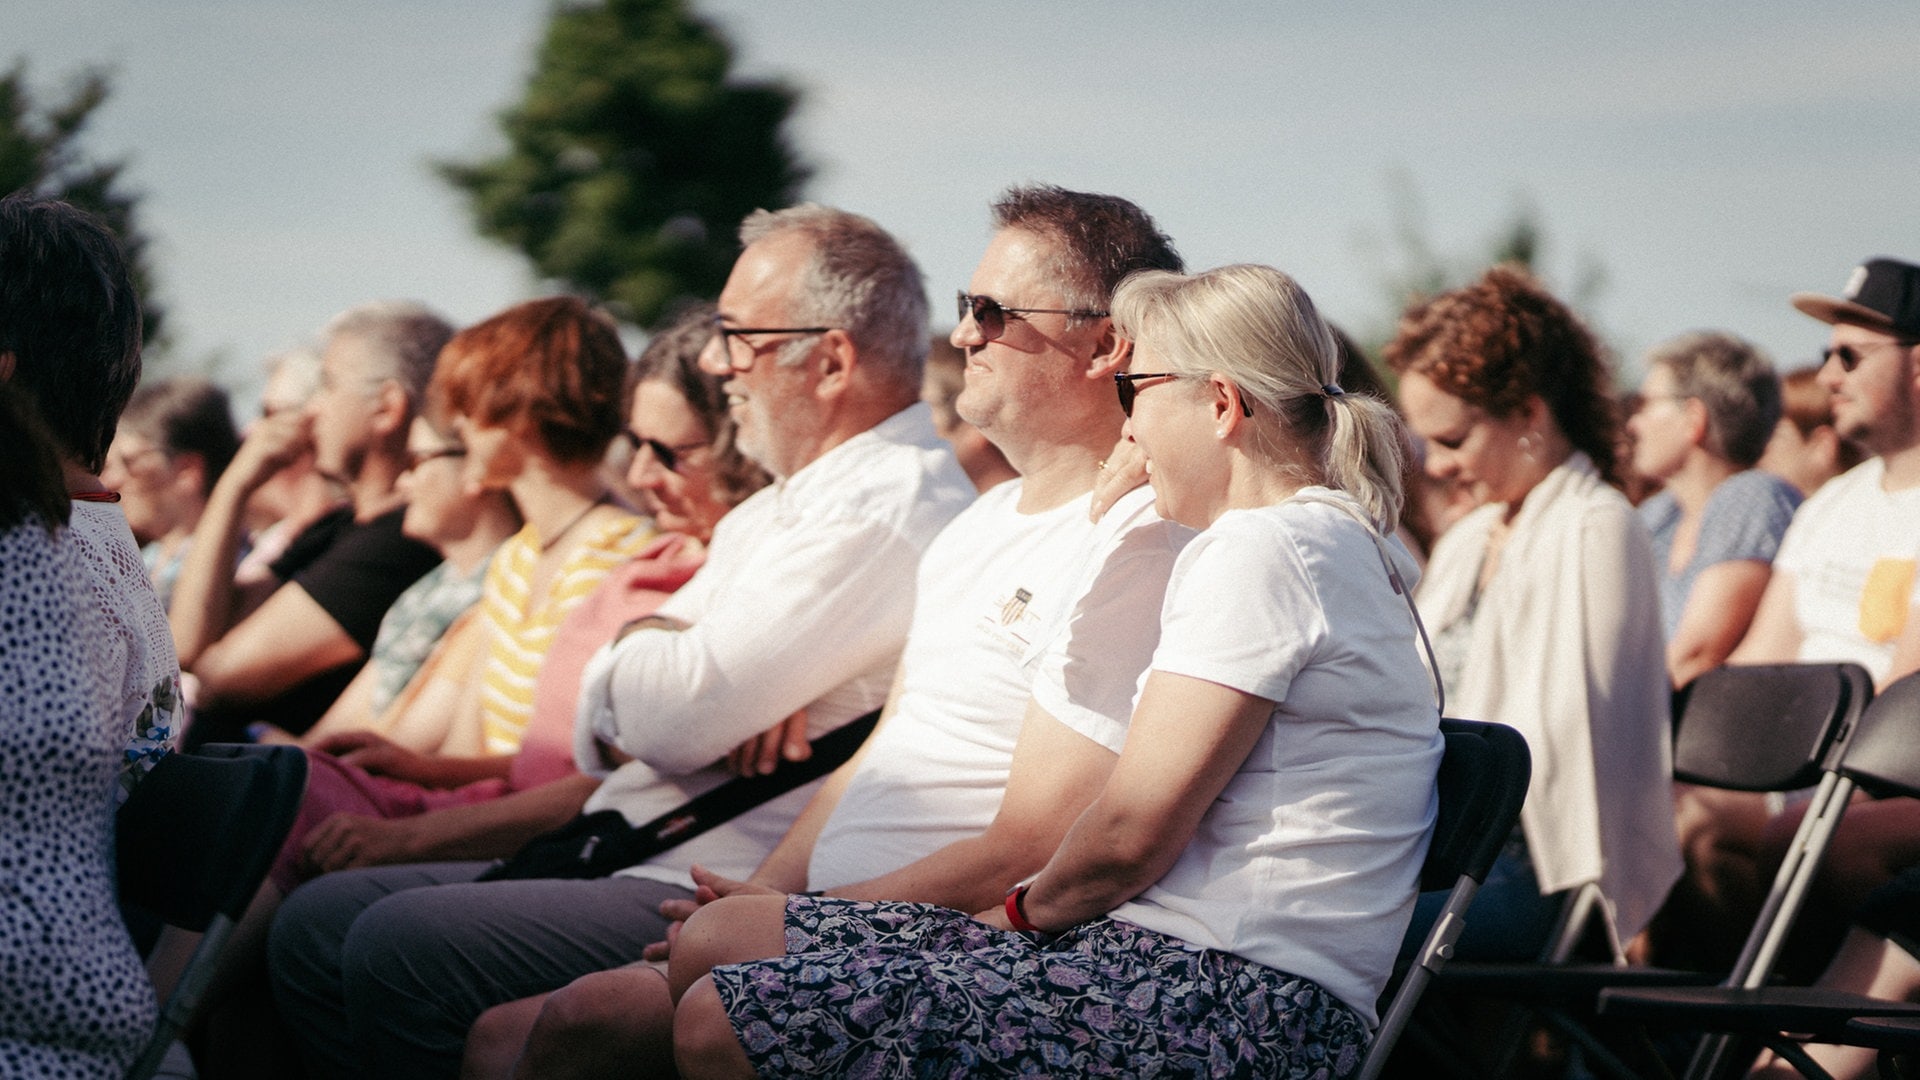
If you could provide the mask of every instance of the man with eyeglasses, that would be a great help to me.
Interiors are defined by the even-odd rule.
[[[438,355],[453,329],[444,319],[414,302],[382,301],[351,308],[328,324],[321,356],[321,386],[302,410],[278,413],[255,424],[209,496],[174,589],[170,620],[196,712],[184,744],[243,741],[256,723],[298,735],[314,725],[369,657],[382,619],[395,599],[442,560],[434,549],[402,534],[405,500],[395,483],[408,466],[407,437]],[[316,471],[347,491],[349,505],[315,520],[272,565],[272,578],[245,587],[236,585],[235,573],[249,499],[287,465],[310,450]]]
[[[1920,665],[1920,639],[1896,662],[1896,643],[1908,625],[1920,545],[1920,265],[1876,257],[1856,268],[1842,298],[1799,292],[1790,299],[1798,310],[1833,326],[1817,380],[1832,394],[1835,430],[1873,456],[1823,487],[1799,509],[1783,538],[1770,581],[1746,637],[1730,659],[1737,663],[1852,661],[1862,664],[1879,684]]]
[[[606,775],[584,812],[615,811],[635,826],[676,810],[730,779],[722,759],[739,744],[801,712],[809,739],[825,736],[884,703],[915,603],[914,574],[927,544],[975,495],[919,399],[928,310],[919,269],[893,238],[868,219],[817,205],[749,215],[739,233],[744,247],[718,300],[719,316],[700,363],[724,379],[740,448],[777,478],[718,522],[702,569],[658,609],[593,658],[582,678],[575,755],[583,770]],[[469,1026],[488,1007],[636,957],[663,934],[662,901],[693,896],[687,880],[694,860],[743,876],[792,824],[817,783],[757,804],[643,863],[604,878],[479,880],[485,861],[398,865],[326,874],[290,894],[270,931],[270,963],[278,1001],[314,1076],[452,1076]],[[642,441],[663,462],[679,450]]]
[[[991,488],[935,540],[920,568],[917,607],[890,710],[860,756],[836,772],[775,850],[750,876],[700,873],[701,894],[760,894],[777,926],[784,895],[810,889],[843,898],[915,900],[975,911],[1001,903],[1008,888],[1038,870],[1106,778],[1124,736],[1136,683],[1157,641],[1159,607],[1171,565],[1190,532],[1153,514],[1150,491],[1141,488],[1095,525],[1089,515],[1093,481],[1122,427],[1111,380],[1129,354],[1106,315],[1107,302],[1120,280],[1137,269],[1181,269],[1180,257],[1146,214],[1122,198],[1037,186],[1011,189],[993,206],[994,235],[960,300],[951,343],[965,354],[964,386],[955,402],[957,413],[1001,448],[1020,476]],[[494,1010],[476,1026],[469,1064],[506,1064],[526,1046],[521,1071],[533,1075],[662,1070],[671,1065],[668,1031],[672,1009],[659,971],[632,965],[583,977],[545,1002],[533,998]]]

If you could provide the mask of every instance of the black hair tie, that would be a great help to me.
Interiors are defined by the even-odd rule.
[[[1345,390],[1337,384],[1331,383],[1322,385],[1321,390],[1324,395],[1329,398],[1344,396]]]

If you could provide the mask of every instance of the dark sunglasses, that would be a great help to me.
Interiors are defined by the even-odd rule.
[[[1113,376],[1120,404],[1124,414],[1130,418],[1138,391],[1135,382],[1139,380],[1181,377],[1180,373],[1166,372],[1156,373],[1117,373]],[[1243,393],[1240,400],[1243,415],[1250,418],[1253,414],[1251,406]]]
[[[993,340],[1004,334],[1007,315],[1022,316],[1029,314],[1063,314],[1083,318],[1098,318],[1107,316],[1107,311],[1075,309],[1019,308],[1005,306],[990,296],[970,294],[962,291],[957,294],[958,321],[964,322],[971,316],[986,340]]]
[[[464,445],[456,444],[446,446],[423,452],[410,452],[408,458],[408,469],[416,469],[427,462],[443,458],[453,458],[464,457],[467,453],[467,449]]]
[[[677,467],[681,456],[706,447],[706,441],[694,442],[677,446],[671,446],[656,439],[644,437],[629,429],[624,429],[621,435],[637,453],[643,446],[650,450],[661,467],[669,471],[678,471]]]
[[[1823,363],[1830,360],[1837,361],[1843,371],[1849,373],[1855,370],[1864,359],[1866,353],[1876,349],[1888,347],[1908,348],[1917,343],[1911,340],[1902,339],[1893,341],[1879,342],[1859,347],[1844,345],[1827,348],[1821,354]]]

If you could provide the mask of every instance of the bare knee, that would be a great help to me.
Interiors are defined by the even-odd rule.
[[[634,966],[586,975],[548,996],[526,1039],[517,1075],[558,1078],[665,1074],[670,1070],[673,1009],[663,976],[654,968]]]
[[[481,1014],[469,1030],[463,1054],[461,1080],[505,1080],[512,1075],[535,1018],[539,1015],[544,995],[498,1005]]]
[[[676,1001],[699,978],[717,965],[784,956],[785,895],[746,895],[723,898],[698,909],[680,931],[671,955],[669,983]]]
[[[675,1057],[682,1075],[690,1080],[726,1080],[754,1077],[755,1072],[734,1032],[723,1005],[710,977],[702,977],[692,985],[682,997],[674,1016],[674,1039]]]

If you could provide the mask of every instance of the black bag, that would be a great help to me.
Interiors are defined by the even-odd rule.
[[[771,776],[736,777],[639,827],[630,826],[619,811],[611,809],[580,815],[562,827],[532,839],[509,859],[498,861],[476,880],[571,879],[601,878],[654,857],[733,818],[832,771],[852,757],[877,723],[880,713],[877,709],[812,742],[812,755],[803,762],[783,762]]]

